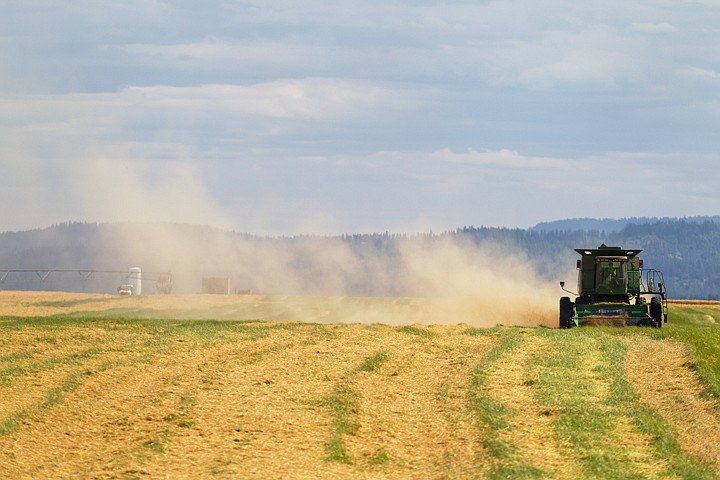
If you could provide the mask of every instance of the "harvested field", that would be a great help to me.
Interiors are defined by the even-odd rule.
[[[639,386],[638,391],[642,401],[666,418],[678,435],[678,440],[682,448],[692,452],[699,458],[720,467],[720,420],[717,409],[717,403],[703,398],[702,394],[703,388],[694,372],[687,367],[689,357],[686,346],[681,343],[666,340],[654,341],[644,338],[628,341],[627,371],[629,379],[635,384]],[[657,362],[648,362],[644,359],[657,359]]]
[[[542,466],[543,470],[555,478],[580,478],[582,474],[571,449],[557,438],[553,426],[553,415],[556,409],[549,408],[536,400],[533,390],[533,382],[529,381],[530,365],[532,361],[540,356],[550,355],[548,339],[533,337],[526,341],[524,347],[516,349],[497,362],[490,365],[487,371],[489,395],[512,413],[508,421],[508,427],[499,433],[501,440],[518,447],[517,457],[528,464]]]
[[[703,340],[715,342],[718,333],[713,310],[689,311],[701,326],[613,329],[481,328],[448,320],[430,323],[429,300],[300,297],[168,296],[121,297],[77,294],[0,292],[0,472],[3,478],[399,478],[717,478],[720,467],[720,409],[706,372],[716,368],[684,339],[703,327]]]

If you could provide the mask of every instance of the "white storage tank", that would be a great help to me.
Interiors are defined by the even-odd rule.
[[[128,280],[130,285],[132,285],[133,289],[132,291],[133,295],[142,295],[142,275],[140,267],[133,267],[129,269],[129,273]]]

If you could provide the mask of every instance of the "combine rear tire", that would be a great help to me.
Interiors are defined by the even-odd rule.
[[[652,297],[650,305],[650,316],[652,317],[654,324],[653,326],[657,328],[661,328],[663,320],[663,311],[661,299],[658,297]]]
[[[574,309],[574,305],[569,297],[560,297],[560,317],[559,326],[561,329],[565,329],[570,328],[574,326],[573,318],[575,314]]]

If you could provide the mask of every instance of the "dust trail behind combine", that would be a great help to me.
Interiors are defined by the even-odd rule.
[[[138,236],[123,247],[138,265],[147,257],[147,268],[159,271],[172,270],[177,293],[197,293],[202,276],[228,277],[233,288],[263,295],[291,298],[306,296],[331,298],[328,313],[336,322],[429,323],[469,323],[477,326],[512,325],[553,325],[557,323],[557,287],[539,274],[532,259],[511,245],[501,245],[486,241],[481,244],[460,237],[421,235],[373,241],[350,241],[337,237],[308,237],[258,240],[251,238],[207,234],[207,237],[195,238],[192,230],[186,235],[175,235],[172,227],[165,230],[157,228],[131,232]],[[409,306],[403,304],[405,298],[419,299]],[[286,314],[308,322],[307,316]],[[292,300],[304,309],[307,302]],[[346,302],[352,296],[363,300]],[[366,297],[383,299],[370,302]]]
[[[531,261],[522,253],[507,246],[487,244],[481,247],[471,243],[457,240],[444,240],[430,243],[410,242],[402,248],[408,290],[419,292],[425,297],[433,299],[428,312],[435,320],[431,323],[466,323],[478,326],[493,326],[497,324],[525,326],[556,325],[556,293],[554,287],[540,277],[534,269]]]
[[[250,321],[254,320],[284,322],[384,324],[388,325],[439,324],[450,325],[465,324],[477,327],[489,327],[497,324],[531,326],[537,325],[556,326],[556,312],[550,306],[534,305],[530,302],[516,305],[469,297],[402,298],[330,296],[208,295],[148,295],[128,297],[47,292],[20,292],[0,291],[0,315],[17,316],[74,315],[82,316],[151,318],[197,320],[231,320]]]

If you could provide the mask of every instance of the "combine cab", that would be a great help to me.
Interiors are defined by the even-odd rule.
[[[642,325],[661,327],[663,323],[667,323],[667,301],[664,281],[661,271],[643,268],[643,260],[638,257],[640,250],[609,247],[603,244],[598,249],[575,249],[582,257],[576,261],[579,270],[577,294],[564,289],[565,282],[560,282],[561,289],[577,296],[574,302],[568,297],[561,297],[560,302],[560,328],[589,325],[609,325],[613,326]]]

